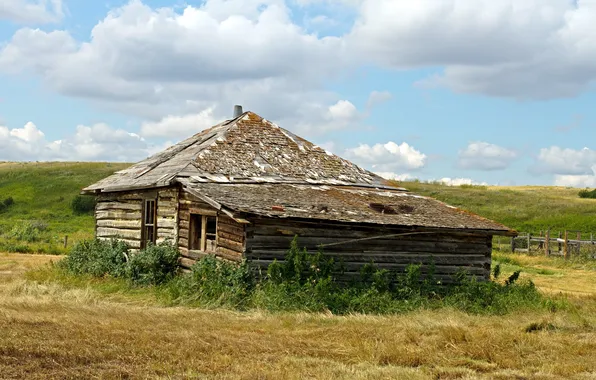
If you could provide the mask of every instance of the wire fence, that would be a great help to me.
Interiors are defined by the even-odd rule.
[[[493,246],[495,250],[503,252],[534,254],[542,254],[546,256],[560,256],[568,259],[577,256],[581,256],[593,259],[596,259],[596,242],[594,233],[586,234],[576,230],[566,230],[553,233],[552,231],[548,230],[536,234],[528,233],[522,233],[516,237],[496,237],[493,241]]]

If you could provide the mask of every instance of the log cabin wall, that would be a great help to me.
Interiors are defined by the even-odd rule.
[[[345,272],[341,279],[347,280],[358,278],[360,269],[372,260],[379,268],[403,273],[408,264],[422,264],[422,274],[428,273],[429,265],[434,262],[436,279],[446,283],[452,281],[452,276],[462,269],[466,269],[470,277],[485,280],[489,280],[492,248],[492,237],[484,235],[459,235],[446,232],[438,234],[426,234],[358,241],[324,248],[323,253],[335,258],[337,262],[343,258]],[[276,259],[282,262],[294,236],[298,234],[298,244],[300,248],[305,247],[311,252],[316,252],[319,245],[383,235],[395,234],[410,231],[395,229],[383,229],[340,225],[293,222],[289,220],[257,219],[247,228],[246,259],[254,265],[265,268]]]
[[[238,223],[224,214],[220,213],[210,205],[187,192],[181,189],[179,201],[178,218],[179,233],[178,246],[182,256],[180,263],[183,268],[190,268],[196,261],[196,260],[209,254],[215,254],[215,256],[229,261],[240,262],[243,258],[245,239],[244,225]],[[198,215],[213,216],[217,216],[216,235],[216,249],[212,252],[208,252],[195,249],[191,249],[191,242],[193,232],[196,233],[191,226],[191,214]]]
[[[156,218],[157,226],[157,244],[168,240],[175,244],[177,243],[178,235],[177,224],[178,226],[178,210],[179,190],[176,186],[168,189],[163,189],[158,192],[157,205],[157,220]]]
[[[130,192],[117,192],[98,195],[95,212],[96,220],[96,237],[100,239],[118,239],[127,243],[131,249],[137,250],[141,249],[142,229],[142,219],[143,203],[145,199],[157,199],[156,244],[170,239],[175,245],[177,239],[178,195],[179,190],[173,187],[164,189]]]
[[[96,237],[100,239],[117,239],[122,240],[128,244],[130,248],[137,250],[141,248],[142,228],[142,208],[144,198],[142,192],[127,192],[125,193],[110,193],[98,195],[95,211],[96,223]]]

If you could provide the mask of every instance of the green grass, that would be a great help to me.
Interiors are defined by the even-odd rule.
[[[398,184],[415,193],[432,197],[452,205],[478,214],[506,225],[521,232],[539,233],[549,228],[555,233],[566,230],[578,230],[584,233],[596,232],[596,199],[587,199],[578,197],[578,189],[573,188],[530,186],[510,187],[488,186],[451,186],[413,182],[402,182]],[[590,236],[583,235],[584,240]]]
[[[130,164],[110,163],[37,163],[0,163],[0,199],[13,198],[14,204],[0,211],[0,251],[47,253],[55,254],[64,252],[63,243],[64,236],[68,234],[70,243],[93,237],[94,221],[92,214],[75,215],[69,205],[82,188],[108,176],[128,166]],[[13,236],[13,228],[25,225],[29,222],[41,223],[44,228],[33,241],[24,241]]]
[[[92,215],[75,215],[69,205],[81,189],[130,165],[119,163],[0,163],[0,201],[12,197],[15,203],[0,211],[0,251],[47,253],[64,253],[63,244],[64,235],[68,235],[70,243],[91,238],[93,234],[94,221]],[[398,183],[413,192],[429,196],[504,224],[521,232],[537,233],[550,227],[554,234],[566,230],[581,230],[587,239],[586,233],[596,232],[596,199],[583,199],[578,196],[578,189],[557,187],[539,187],[535,186],[517,187],[469,186],[452,187],[444,185],[413,182]],[[10,236],[13,226],[39,221],[48,226],[35,241],[22,241]]]

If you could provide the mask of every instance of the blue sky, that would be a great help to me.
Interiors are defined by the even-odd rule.
[[[239,0],[177,1],[144,0],[96,2],[77,0],[8,0],[0,12],[0,160],[98,160],[137,161],[228,117],[237,103],[336,153],[384,176],[401,179],[443,180],[448,183],[481,183],[511,185],[540,184],[596,188],[596,90],[596,3],[592,1],[548,0],[456,0],[410,2],[397,0]]]

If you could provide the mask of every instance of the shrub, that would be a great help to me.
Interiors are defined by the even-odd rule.
[[[13,227],[8,234],[8,236],[15,239],[18,241],[35,242],[40,240],[40,232],[44,231],[47,227],[47,223],[40,221],[26,221],[15,225]]]
[[[596,199],[596,189],[592,190],[585,189],[580,191],[579,192],[578,194],[580,198],[587,198]]]
[[[11,197],[7,197],[9,198],[4,199],[2,203],[7,208],[13,205],[14,203],[14,199]]]
[[[179,251],[170,243],[161,243],[157,245],[150,244],[146,249],[137,254],[132,255],[126,267],[126,277],[136,284],[141,285],[158,285],[167,282],[174,276],[177,271],[179,255]]]
[[[115,277],[123,277],[126,273],[126,265],[128,254],[128,247],[126,243],[118,240],[102,240],[97,239],[89,241],[83,241],[76,244],[66,258],[60,261],[60,267],[73,274],[77,275],[86,274],[98,277],[110,276]]]
[[[82,195],[78,195],[73,198],[70,205],[72,210],[75,215],[89,214],[93,212],[95,208],[96,204],[96,198],[93,196]]]
[[[246,263],[239,264],[222,261],[210,255],[197,261],[191,268],[191,273],[174,279],[167,288],[167,292],[171,300],[177,303],[196,304],[209,307],[222,306],[241,308],[245,306],[254,284],[254,277],[250,272]]]

